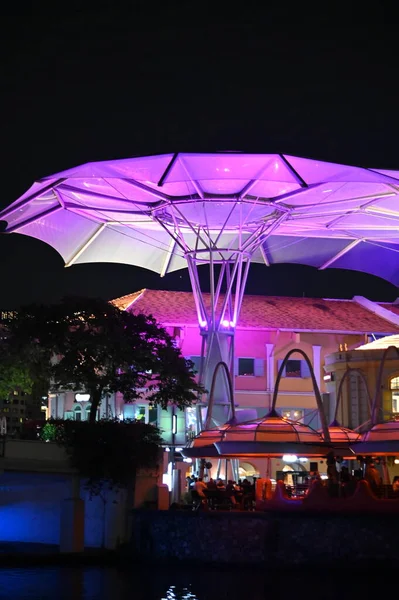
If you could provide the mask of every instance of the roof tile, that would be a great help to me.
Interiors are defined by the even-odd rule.
[[[399,327],[370,311],[356,302],[351,300],[245,295],[243,301],[238,327],[254,328],[301,330],[338,331],[393,334],[399,332]],[[128,309],[154,315],[157,320],[165,325],[194,324],[198,322],[193,294],[189,292],[181,292],[144,289],[112,301],[115,305],[124,310]],[[205,303],[209,305],[210,295],[204,294]]]

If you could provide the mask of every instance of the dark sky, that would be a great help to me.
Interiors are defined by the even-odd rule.
[[[73,2],[61,6],[63,13],[47,13],[38,2],[30,9],[7,7],[2,14],[1,127],[1,208],[16,199],[35,179],[89,161],[165,152],[235,150],[254,152],[279,152],[377,168],[399,168],[399,121],[397,75],[397,36],[381,9],[364,23],[347,15],[340,19],[291,13],[276,15],[271,12],[233,15],[233,3],[225,14],[213,14],[208,5],[185,3],[136,3],[130,12],[104,8],[100,1],[92,11]],[[155,273],[122,265],[79,265],[66,270],[56,251],[36,240],[15,234],[0,236],[0,308],[11,308],[30,301],[53,301],[65,294],[100,295],[110,299],[146,286],[162,289],[190,289],[186,270],[161,278]],[[253,265],[247,289],[252,293],[339,297],[361,294],[374,299],[391,300],[399,295],[395,287],[375,277],[334,270],[320,272],[308,267],[282,265],[270,268]]]

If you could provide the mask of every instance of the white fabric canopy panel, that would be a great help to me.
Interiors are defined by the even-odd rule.
[[[253,155],[236,153],[190,154],[182,153],[91,163],[68,170],[38,181],[19,199],[1,213],[0,218],[7,221],[6,232],[15,232],[37,238],[53,246],[62,256],[67,266],[89,262],[110,262],[131,264],[164,274],[187,266],[186,257],[190,251],[200,263],[211,261],[209,248],[216,263],[230,260],[236,250],[243,250],[252,261],[270,264],[289,262],[310,265],[321,269],[332,267],[366,271],[399,285],[399,171],[373,170],[283,155]]]

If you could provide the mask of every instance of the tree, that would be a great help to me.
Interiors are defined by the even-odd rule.
[[[0,398],[6,398],[16,390],[24,391],[27,394],[31,394],[35,383],[35,374],[33,371],[34,362],[31,350],[25,349],[31,355],[27,361],[21,349],[17,344],[11,343],[11,339],[7,325],[2,325],[0,333]]]
[[[103,546],[105,541],[105,517],[106,505],[110,498],[109,492],[124,489],[127,493],[126,507],[127,531],[129,531],[129,512],[134,504],[137,470],[145,468],[155,468],[162,464],[161,437],[159,429],[153,425],[138,421],[111,419],[103,419],[93,422],[55,419],[49,420],[43,428],[41,434],[41,438],[46,441],[53,441],[64,447],[69,458],[70,466],[77,471],[90,495],[100,498],[103,504]]]
[[[203,388],[196,383],[192,362],[185,360],[167,332],[151,315],[135,314],[124,311],[101,299],[76,298],[65,298],[61,303],[47,306],[32,305],[21,309],[8,326],[14,355],[16,350],[20,350],[30,368],[30,372],[50,377],[52,391],[69,389],[89,393],[91,398],[90,420],[94,421],[103,396],[117,392],[122,393],[126,402],[133,402],[144,396],[152,404],[166,408],[171,402],[181,409],[191,405]]]
[[[93,496],[97,496],[101,491],[128,488],[138,469],[156,467],[160,461],[161,437],[159,429],[153,425],[138,421],[126,420],[121,422],[117,419],[102,419],[96,422],[79,421],[56,419],[47,422],[41,433],[41,438],[46,441],[53,441],[64,447],[68,455],[71,467],[77,470],[80,476],[85,479],[85,486]]]

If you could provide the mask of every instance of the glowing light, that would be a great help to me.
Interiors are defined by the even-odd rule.
[[[192,463],[192,459],[190,458],[185,458],[184,457],[183,462],[188,463]]]
[[[235,322],[234,321],[230,321],[230,325],[231,327],[235,327]]]
[[[206,325],[206,321],[202,320],[200,320],[199,323],[200,327],[205,327]]]
[[[183,448],[179,447],[176,447],[175,450],[177,452],[182,452]]]
[[[169,447],[165,447],[165,452],[170,452],[170,448]]]
[[[394,461],[395,464],[399,464],[399,460],[397,457]]]
[[[177,415],[173,415],[172,418],[172,434],[176,434],[177,432]]]
[[[300,457],[299,460],[299,462],[303,462],[304,463],[308,461],[308,458],[304,457]]]
[[[288,455],[283,455],[283,457],[282,457],[284,462],[291,463],[296,462],[298,459],[296,455],[286,454]]]
[[[75,394],[75,400],[78,402],[86,402],[90,400],[90,394],[84,393],[79,393]]]
[[[223,319],[222,324],[224,327],[228,327],[229,326],[229,322],[228,320],[224,320]]]

